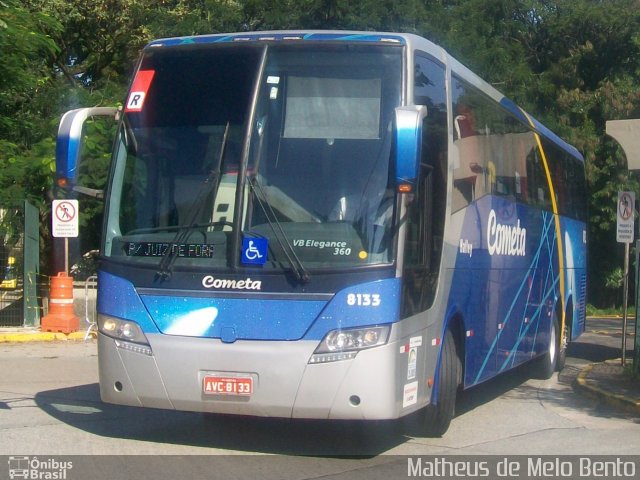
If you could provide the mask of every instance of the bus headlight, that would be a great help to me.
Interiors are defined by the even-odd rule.
[[[317,348],[308,363],[323,363],[351,359],[355,357],[358,351],[369,348],[386,344],[390,330],[390,326],[377,326],[371,327],[353,329],[335,330],[329,332]]]
[[[108,316],[99,314],[98,317],[98,327],[100,332],[112,338],[140,344],[149,345],[148,340],[137,323]]]

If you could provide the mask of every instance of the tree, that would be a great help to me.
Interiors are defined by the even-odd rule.
[[[22,7],[17,0],[1,0],[0,5],[0,49],[3,53],[0,57],[0,138],[11,143],[10,149],[30,146],[39,139],[31,132],[40,125],[34,123],[37,119],[34,113],[39,113],[37,108],[44,106],[36,101],[48,86],[47,62],[57,51],[55,44],[50,37],[42,32],[43,27],[53,30],[59,28],[58,24],[46,16],[30,12]]]
[[[58,88],[50,75],[49,64],[58,51],[54,41],[45,31],[59,31],[61,27],[58,22],[44,14],[30,11],[16,0],[0,0],[0,99],[0,206],[10,207],[23,198],[40,208],[42,222],[45,226],[42,230],[43,239],[48,238],[48,231],[46,199],[51,183],[51,174],[54,168],[52,127],[54,114],[50,100]],[[47,243],[43,240],[42,245],[45,250]]]
[[[118,105],[122,100],[140,50],[152,38],[231,31],[308,28],[401,31],[418,33],[444,46],[448,51],[573,144],[585,155],[590,189],[590,252],[611,250],[615,220],[615,201],[618,189],[637,189],[637,182],[627,174],[625,160],[616,143],[605,135],[606,120],[640,117],[640,0],[367,0],[271,0],[95,0],[88,2],[60,0],[0,0],[0,181],[0,202],[28,197],[48,213],[55,133],[60,117],[65,110],[85,106]],[[613,302],[602,279],[615,277],[615,268],[621,264],[622,249],[618,249],[618,258],[600,255],[591,255],[591,300],[602,305]],[[96,140],[110,134],[93,125],[89,127],[96,141],[85,146],[91,160],[82,181],[96,188],[103,188],[110,145]],[[101,205],[92,205],[81,220],[98,233]],[[42,221],[44,236],[48,235],[48,221]]]

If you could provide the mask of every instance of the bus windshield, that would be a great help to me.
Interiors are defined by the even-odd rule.
[[[339,268],[390,263],[393,258],[393,230],[395,199],[391,173],[392,118],[401,98],[401,49],[394,46],[328,44],[210,45],[147,48],[127,99],[117,141],[108,204],[104,254],[148,265],[171,263],[171,267],[242,268],[243,244],[262,248],[252,255],[263,260],[246,266],[274,269],[290,268],[292,256],[306,268]]]

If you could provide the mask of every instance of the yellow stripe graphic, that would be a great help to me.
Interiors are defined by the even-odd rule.
[[[552,178],[547,159],[541,140],[540,135],[534,131],[533,133],[536,140],[543,164],[551,197],[553,215],[554,215],[559,266],[559,276],[560,300],[562,309],[561,313],[560,336],[560,345],[562,345],[565,328],[565,267],[560,220]],[[527,119],[532,128],[534,128],[534,124],[529,116],[525,111],[521,110]]]

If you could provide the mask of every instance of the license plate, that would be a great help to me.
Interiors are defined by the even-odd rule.
[[[208,375],[203,378],[203,393],[206,395],[237,395],[248,396],[253,394],[253,379],[250,377],[236,377],[214,376]]]

